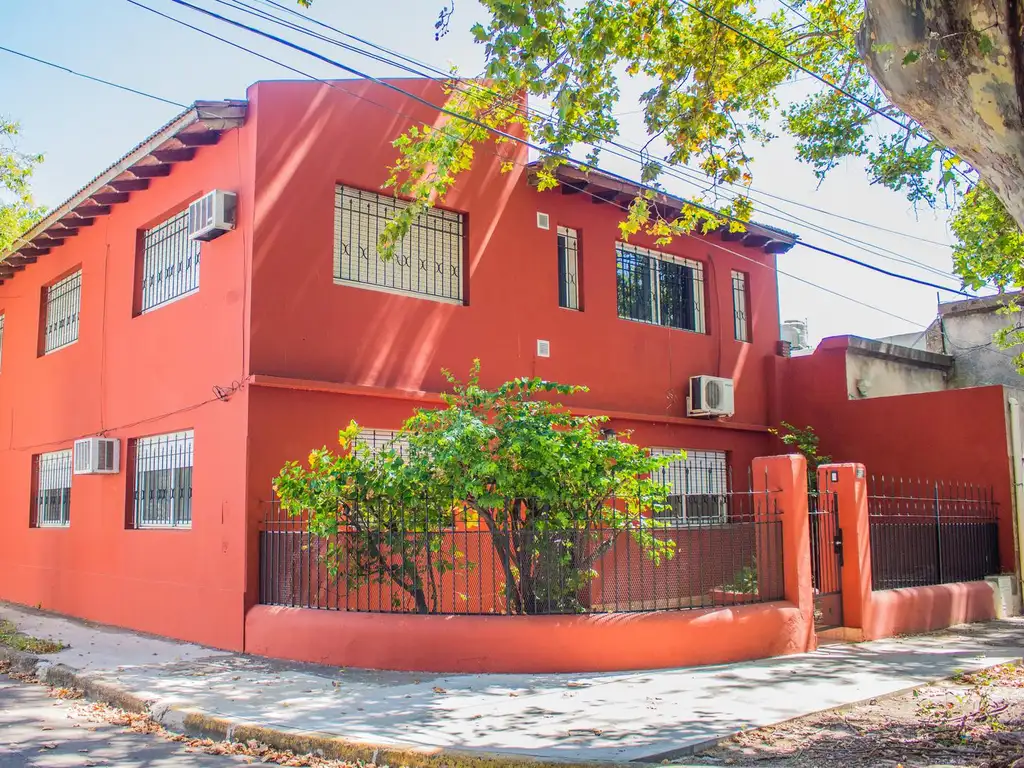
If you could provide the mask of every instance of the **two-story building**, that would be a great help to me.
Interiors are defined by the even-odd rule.
[[[258,529],[274,477],[286,460],[302,459],[312,447],[335,444],[338,429],[354,418],[372,434],[396,429],[416,406],[436,404],[444,367],[462,375],[478,357],[486,385],[528,374],[589,387],[572,407],[612,416],[610,427],[651,448],[688,449],[688,461],[670,469],[672,483],[724,489],[730,470],[743,479],[753,457],[771,452],[771,389],[766,378],[780,341],[775,256],[793,247],[794,237],[767,228],[679,237],[666,246],[640,235],[624,241],[617,227],[638,188],[616,177],[561,167],[559,188],[539,193],[523,147],[480,148],[476,163],[441,204],[421,217],[389,262],[377,255],[377,233],[402,202],[381,188],[396,153],[390,142],[412,123],[437,124],[440,113],[389,89],[363,81],[257,83],[243,101],[199,102],[138,145],[34,227],[0,263],[0,599],[231,649],[243,649],[245,612],[258,601]],[[235,228],[206,243],[189,238],[188,205],[213,189],[235,193]],[[699,374],[734,380],[734,415],[715,419],[687,417],[688,380]],[[88,436],[115,438],[118,451],[113,474],[75,474],[73,443]],[[402,80],[395,83],[439,106],[445,99],[438,81]],[[657,201],[667,215],[684,203],[666,196]]]

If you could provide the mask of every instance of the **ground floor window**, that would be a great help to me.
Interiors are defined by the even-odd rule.
[[[133,503],[133,519],[135,528],[147,528],[190,527],[192,522],[192,509],[194,433],[190,430],[136,439],[134,444]]]
[[[727,522],[729,485],[726,453],[722,451],[685,450],[686,458],[673,461],[660,471],[658,478],[670,487],[669,501],[670,508],[657,513],[654,517],[682,526],[721,524]],[[653,448],[652,455],[670,455],[679,453],[680,449]]]
[[[34,456],[33,481],[35,496],[33,502],[33,516],[34,524],[39,527],[69,527],[72,469],[72,450],[55,451]]]

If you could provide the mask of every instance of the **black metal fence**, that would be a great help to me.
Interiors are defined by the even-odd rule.
[[[998,506],[993,497],[992,489],[968,484],[872,477],[869,484],[869,510],[873,589],[880,590],[979,580],[999,572],[998,529]]]
[[[595,514],[590,525],[553,529],[537,523],[530,526],[490,523],[467,505],[341,511],[336,529],[319,536],[310,532],[306,518],[287,516],[275,499],[265,503],[265,520],[260,535],[260,602],[264,604],[347,611],[450,614],[564,614],[693,609],[771,601],[783,598],[782,535],[778,510],[765,493],[728,492],[717,501],[725,515],[714,524],[706,513],[673,520],[626,516],[611,524],[612,514]],[[524,520],[538,512],[525,502],[517,512]],[[694,505],[708,504],[707,494],[695,494]],[[628,501],[617,498],[608,504],[624,510]],[[687,497],[672,502],[685,506]]]

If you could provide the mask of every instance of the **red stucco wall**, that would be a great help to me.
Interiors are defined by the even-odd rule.
[[[200,149],[194,161],[173,166],[169,177],[153,179],[150,189],[132,194],[130,200],[0,286],[0,310],[5,316],[0,391],[0,598],[95,620],[231,648],[242,647],[244,573],[244,521],[246,392],[242,390],[223,403],[213,399],[213,385],[228,387],[245,376],[244,318],[247,223],[251,218],[251,195],[240,195],[240,229],[202,247],[199,293],[133,318],[134,267],[138,229],[154,225],[210,188],[245,189],[253,132],[245,128],[227,134],[219,145]],[[190,428],[195,432],[193,526],[190,530],[126,530],[126,440],[132,438]],[[29,528],[32,455],[71,447],[75,438],[101,433],[121,439],[121,473],[111,476],[73,476],[69,528]],[[80,265],[83,270],[79,341],[47,356],[37,357],[42,287]]]

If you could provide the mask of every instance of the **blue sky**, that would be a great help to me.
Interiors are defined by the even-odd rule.
[[[158,17],[123,0],[0,0],[0,45],[182,103],[203,99],[242,98],[251,81],[299,77],[294,73]],[[799,233],[803,240],[900,272],[951,286],[957,282],[890,259],[908,258],[944,272],[951,272],[950,250],[921,240],[950,244],[946,210],[915,209],[898,193],[870,186],[859,163],[846,163],[819,187],[809,168],[797,162],[784,139],[754,153],[755,188],[791,201],[870,223],[866,227],[775,199],[756,197],[757,220]],[[24,132],[19,149],[47,154],[34,182],[37,197],[44,205],[57,205],[180,109],[87,81],[0,51],[0,114],[20,120]],[[872,337],[919,330],[935,316],[936,290],[889,278],[800,247],[779,259],[779,268],[793,276],[779,275],[782,318],[808,319],[812,338],[848,333]],[[444,69],[452,62],[468,73],[479,71],[483,50],[472,43],[468,27],[485,16],[473,0],[458,0],[449,35],[435,42],[433,26],[444,0],[383,0],[373,3],[344,0],[315,0],[311,15],[344,30]],[[152,7],[228,38],[320,78],[345,77],[339,69],[225,26],[166,0],[139,0]],[[641,88],[627,84],[623,89],[621,143],[633,146],[645,142],[636,99]],[[321,45],[322,52],[377,76],[403,76],[401,72],[351,53]],[[632,177],[639,175],[636,162],[605,156],[601,167]],[[669,177],[665,187],[682,196],[694,195],[695,187]],[[218,12],[231,13],[213,0],[191,0]],[[835,236],[857,239],[872,247],[842,241]],[[835,294],[800,282],[815,282]],[[879,308],[872,309],[835,293]],[[796,94],[803,85],[787,86]]]

